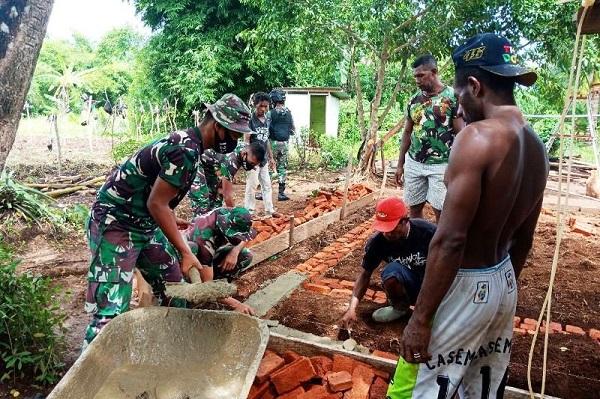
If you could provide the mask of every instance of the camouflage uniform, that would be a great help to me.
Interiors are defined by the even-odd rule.
[[[201,136],[198,128],[185,131],[177,131],[142,148],[114,171],[100,190],[92,207],[87,226],[87,236],[91,254],[85,310],[94,314],[85,334],[84,349],[110,320],[128,309],[132,291],[133,268],[137,266],[146,280],[152,285],[155,295],[165,305],[164,281],[175,282],[183,281],[177,252],[158,227],[146,205],[153,186],[158,177],[178,189],[177,195],[169,203],[169,208],[174,209],[189,191],[199,166],[202,149]],[[249,134],[248,122],[251,115],[246,105],[235,95],[227,94],[214,104],[207,106],[214,119],[229,130]]]
[[[89,344],[103,327],[115,316],[127,310],[131,299],[133,270],[136,265],[152,287],[159,300],[164,300],[164,281],[178,282],[182,280],[177,253],[171,247],[147,209],[146,203],[157,176],[178,188],[178,195],[168,204],[172,209],[180,202],[191,185],[199,157],[200,138],[191,130],[172,132],[168,137],[156,141],[141,149],[114,171],[99,191],[87,224],[87,237],[92,256],[88,276],[88,286],[85,309],[94,315],[85,333],[85,344]]]
[[[288,163],[288,144],[290,136],[295,133],[295,128],[291,111],[286,107],[275,106],[269,113],[269,118],[271,122],[269,126],[269,134],[274,160],[276,164],[276,169],[278,174],[279,190],[278,201],[290,199],[285,195],[285,191]]]
[[[434,209],[442,210],[446,190],[443,179],[455,133],[453,127],[453,122],[456,117],[458,105],[452,89],[447,86],[439,93],[430,97],[420,93],[416,94],[411,100],[407,108],[407,118],[411,119],[414,124],[411,136],[410,146],[405,157],[404,172],[404,199],[410,207],[428,201]]]
[[[192,208],[194,215],[203,215],[223,205],[223,196],[218,191],[221,186],[221,177],[231,181],[242,165],[241,151],[244,146],[238,146],[234,151],[228,154],[220,154],[212,149],[206,150],[201,156],[201,163],[197,170],[196,176],[188,195],[190,199]]]
[[[232,209],[226,208],[218,208],[206,214],[197,216],[193,219],[192,224],[185,233],[186,239],[202,265],[214,268],[214,278],[226,278],[230,281],[250,266],[252,259],[252,252],[245,247],[240,251],[236,268],[228,272],[222,272],[219,267],[229,252],[242,241],[248,241],[256,235],[251,226],[252,222],[250,214],[246,208],[237,207]]]

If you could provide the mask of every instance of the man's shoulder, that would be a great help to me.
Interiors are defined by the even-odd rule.
[[[415,230],[421,231],[427,233],[434,233],[437,227],[435,224],[424,219],[416,218],[412,218],[410,219],[411,225],[411,227],[417,229]]]

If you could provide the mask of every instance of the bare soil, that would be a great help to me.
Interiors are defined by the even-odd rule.
[[[564,325],[571,324],[587,329],[600,327],[600,295],[598,291],[600,284],[596,254],[600,253],[600,244],[596,237],[587,238],[577,233],[567,232],[562,244],[560,261],[555,283],[552,310],[552,319]],[[600,343],[587,336],[552,334],[549,341],[546,393],[563,398],[596,398],[600,387]],[[266,317],[279,320],[282,324],[299,330],[333,338],[341,338],[338,322],[348,305],[348,300],[326,296],[298,289],[288,299],[272,309]],[[516,314],[521,317],[537,318],[544,299],[549,279],[555,241],[555,220],[553,214],[543,214],[538,225],[534,248],[520,279],[519,301]],[[374,310],[381,306],[369,301],[362,301],[358,308],[358,321],[350,335],[361,344],[370,348],[398,354],[402,333],[409,317],[387,324],[379,324],[372,321],[371,315]],[[527,390],[527,363],[532,337],[516,335],[513,341],[509,385]],[[357,250],[327,272],[326,277],[342,279],[354,281],[360,270],[362,251]],[[532,370],[533,388],[539,392],[541,385],[541,373],[543,340],[537,342]],[[580,213],[575,216],[593,224],[600,223],[600,217]],[[380,278],[376,271],[369,288],[382,290]]]

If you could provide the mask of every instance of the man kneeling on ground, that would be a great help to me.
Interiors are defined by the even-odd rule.
[[[342,318],[342,324],[346,329],[357,319],[356,308],[367,290],[373,271],[383,262],[387,263],[381,274],[381,280],[391,306],[386,306],[375,311],[372,316],[376,322],[390,322],[400,318],[407,314],[410,305],[414,304],[418,295],[425,272],[425,261],[427,257],[429,244],[435,232],[436,225],[422,219],[410,219],[408,209],[403,201],[394,197],[380,200],[376,207],[375,221],[373,227],[377,232],[366,244],[362,266],[363,270],[355,282],[353,292],[348,309]]]
[[[200,273],[203,282],[210,281],[216,279],[226,278],[230,281],[237,277],[243,271],[250,266],[252,259],[252,252],[245,247],[246,242],[254,238],[256,233],[252,228],[251,216],[248,210],[242,207],[230,208],[220,207],[204,215],[197,216],[192,220],[191,225],[184,234],[189,246],[201,264]],[[223,304],[228,305],[236,311],[245,314],[254,315],[253,309],[232,297],[221,300]]]

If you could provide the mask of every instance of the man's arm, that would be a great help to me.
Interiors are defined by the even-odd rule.
[[[467,127],[457,139],[452,151],[446,175],[447,181],[447,191],[444,206],[436,232],[430,244],[426,270],[423,283],[415,306],[415,310],[404,332],[402,355],[407,362],[424,362],[430,357],[427,351],[430,337],[431,322],[443,298],[452,284],[463,259],[468,232],[479,205],[481,192],[481,179],[486,167],[487,141],[473,128]],[[414,353],[422,355],[418,358],[413,357]]]
[[[404,173],[404,168],[405,156],[408,150],[411,143],[411,135],[413,130],[414,124],[413,120],[407,115],[403,132],[398,161],[397,171],[395,176],[397,185],[398,184],[399,186],[402,182],[402,177]]]
[[[356,310],[358,305],[360,301],[364,296],[369,284],[373,270],[368,270],[363,268],[361,273],[356,280],[354,284],[352,296],[347,310],[343,316],[342,315],[341,323],[345,328],[349,328],[352,322],[356,321]]]
[[[517,230],[514,235],[509,252],[515,272],[516,278],[518,278],[526,261],[528,254],[532,247],[535,230],[542,206],[543,198],[541,198],[529,216]]]
[[[183,238],[178,229],[177,220],[174,213],[169,206],[169,202],[177,195],[178,189],[158,176],[147,201],[147,206],[150,213],[167,238],[175,247],[179,252],[182,258],[180,264],[182,271],[186,275],[191,267],[195,267],[200,268],[200,263],[191,251],[187,243]]]
[[[223,261],[220,268],[224,271],[230,271],[234,269],[238,262],[238,257],[242,250],[246,245],[246,241],[242,241],[231,249],[231,250],[227,255]]]

